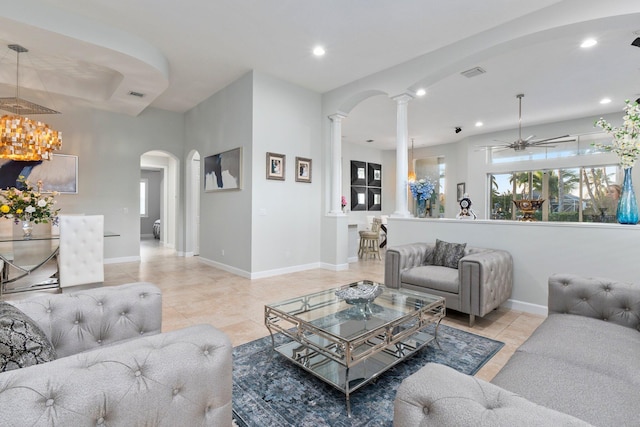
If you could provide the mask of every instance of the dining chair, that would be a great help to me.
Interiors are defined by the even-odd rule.
[[[59,219],[60,229],[60,242],[58,260],[58,280],[61,288],[87,284],[102,283],[104,279],[104,215],[61,215]]]

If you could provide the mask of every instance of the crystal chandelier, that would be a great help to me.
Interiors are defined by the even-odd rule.
[[[0,118],[0,158],[23,161],[51,160],[52,151],[61,149],[61,133],[50,128],[47,124],[27,118],[26,114],[58,114],[59,112],[19,98],[19,61],[20,53],[29,52],[26,48],[14,44],[7,46],[17,54],[16,77],[16,96],[0,98],[0,109],[13,113],[13,115],[5,115]]]

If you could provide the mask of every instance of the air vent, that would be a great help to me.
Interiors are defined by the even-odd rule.
[[[131,90],[128,94],[132,96],[138,97],[140,98],[144,97],[144,94],[139,92],[132,91]]]
[[[480,67],[474,67],[474,68],[461,72],[462,75],[468,78],[470,78],[486,73],[486,71]]]

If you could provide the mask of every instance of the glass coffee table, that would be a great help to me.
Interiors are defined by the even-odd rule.
[[[404,360],[425,346],[435,338],[440,321],[445,315],[445,299],[437,296],[401,289],[392,289],[371,281],[360,281],[340,288],[323,291],[271,304],[265,305],[265,324],[271,335],[273,348],[280,354],[298,366],[345,393],[347,412],[350,417],[350,394],[375,379],[382,373]],[[368,301],[362,299],[346,300],[337,296],[336,291],[342,295],[349,288],[354,290],[377,288],[375,299]],[[275,333],[282,333],[293,340],[277,347],[273,338]],[[433,336],[425,331],[426,327],[436,324]]]

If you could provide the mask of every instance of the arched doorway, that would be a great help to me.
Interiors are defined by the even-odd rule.
[[[149,151],[141,155],[140,162],[140,166],[141,170],[156,171],[160,173],[159,196],[160,209],[159,210],[160,228],[159,239],[161,245],[173,249],[177,249],[177,222],[178,214],[177,210],[178,190],[178,180],[179,168],[177,158],[171,154],[161,151]]]

